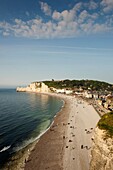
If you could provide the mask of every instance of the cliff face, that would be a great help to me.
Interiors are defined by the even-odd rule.
[[[95,130],[94,134],[93,143],[93,147],[91,153],[92,156],[90,164],[90,170],[113,170],[113,138],[107,138],[106,139],[104,130],[101,130],[97,127]]]
[[[51,92],[47,85],[46,85],[42,82],[36,82],[32,83],[26,87],[17,87],[16,91],[19,92],[32,92],[45,93]]]

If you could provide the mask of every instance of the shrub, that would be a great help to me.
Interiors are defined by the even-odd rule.
[[[98,123],[98,127],[101,129],[106,130],[106,135],[109,137],[113,137],[113,111],[111,112],[110,112],[102,116]]]

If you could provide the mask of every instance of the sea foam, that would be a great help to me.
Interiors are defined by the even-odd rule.
[[[6,146],[1,149],[0,152],[3,152],[7,150],[12,146],[10,145],[11,146]]]

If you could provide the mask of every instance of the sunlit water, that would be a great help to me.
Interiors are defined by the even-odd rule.
[[[0,89],[0,165],[1,165],[8,160],[12,153],[16,152],[28,145],[30,143],[36,140],[39,135],[45,130],[49,127],[55,115],[61,108],[64,102],[57,98],[50,96],[42,94],[28,93],[18,93],[13,89]]]

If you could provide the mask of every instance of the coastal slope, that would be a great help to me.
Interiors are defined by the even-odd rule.
[[[61,111],[58,113],[54,120],[54,122],[50,128],[40,139],[31,153],[29,157],[29,158],[25,164],[25,170],[42,170],[46,169],[53,170],[88,170],[89,168],[91,150],[92,144],[91,139],[93,131],[100,117],[99,116],[92,106],[85,102],[80,99],[74,98],[76,97],[61,95],[57,95],[60,97],[65,100],[65,104]]]
[[[112,138],[108,137],[106,137],[106,135],[105,131],[100,129],[97,127],[95,130],[94,135],[93,146],[91,154],[92,152],[92,158],[90,164],[90,170],[98,170],[96,169],[103,170],[113,170],[113,136]]]

